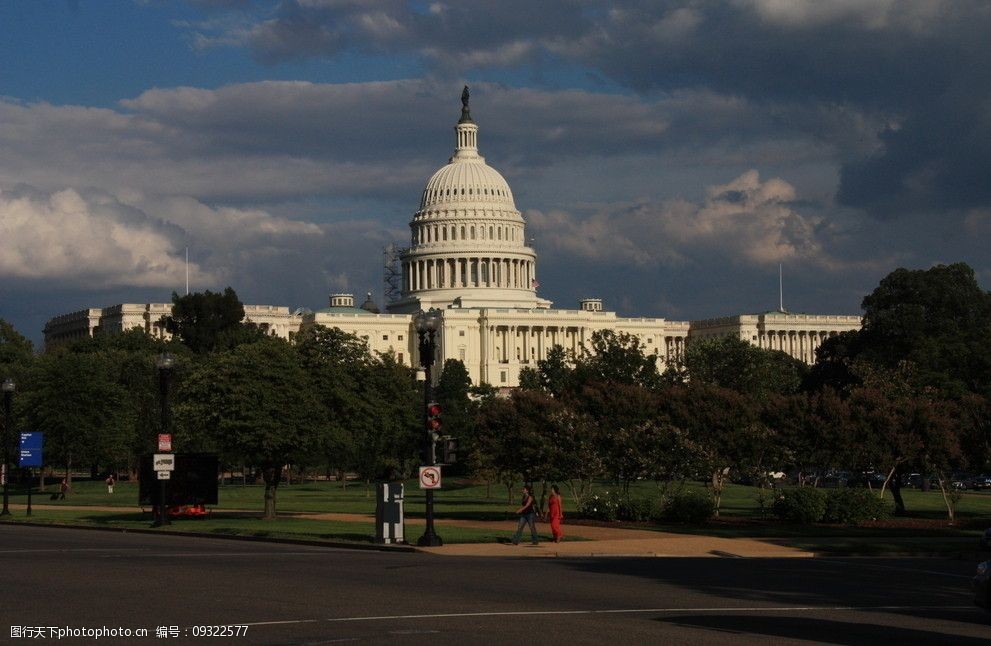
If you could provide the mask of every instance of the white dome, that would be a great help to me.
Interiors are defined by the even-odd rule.
[[[433,174],[425,186],[418,209],[410,222],[411,246],[403,251],[399,259],[402,285],[401,296],[387,305],[390,312],[412,312],[434,308],[461,307],[533,308],[550,306],[550,302],[536,296],[536,252],[526,244],[525,221],[515,206],[511,189],[501,174],[487,165],[478,151],[477,141],[478,127],[470,117],[467,86],[462,94],[462,115],[455,128],[456,144],[454,153],[447,163]]]
[[[515,209],[512,193],[508,184],[499,172],[486,164],[483,158],[463,159],[455,157],[452,162],[437,170],[427,183],[421,199],[420,209],[451,203],[464,207],[466,202],[476,203],[492,203],[502,208]]]

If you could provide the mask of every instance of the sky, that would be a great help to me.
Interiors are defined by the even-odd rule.
[[[382,297],[382,247],[409,244],[409,224],[426,181],[452,154],[462,84],[469,83],[481,154],[507,178],[538,253],[539,295],[572,309],[582,297],[597,297],[622,315],[688,320],[770,310],[778,306],[778,267],[782,266],[785,309],[807,313],[858,314],[862,300],[890,270],[969,262],[985,290],[991,282],[991,3],[981,0],[692,0],[609,2],[590,0],[503,0],[499,2],[358,0],[35,0],[0,3],[0,316],[38,344],[46,321],[57,314],[126,302],[166,302],[185,289],[187,247],[191,290],[234,288],[245,303],[320,309],[334,291]]]

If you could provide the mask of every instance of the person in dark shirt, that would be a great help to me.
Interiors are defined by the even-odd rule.
[[[524,485],[522,491],[523,495],[520,506],[515,512],[519,517],[517,530],[513,537],[512,541],[514,545],[518,545],[521,538],[524,526],[529,524],[531,534],[532,544],[538,544],[538,538],[536,528],[536,520],[537,516],[535,500],[532,493],[532,485]]]

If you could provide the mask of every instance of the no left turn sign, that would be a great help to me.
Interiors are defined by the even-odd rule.
[[[439,466],[421,466],[419,469],[419,485],[421,489],[441,489],[441,470]]]

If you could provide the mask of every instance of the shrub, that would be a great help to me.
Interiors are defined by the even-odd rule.
[[[617,516],[619,520],[635,522],[644,522],[650,520],[652,515],[653,505],[652,500],[645,498],[625,498],[618,501]]]
[[[692,524],[701,524],[711,519],[715,512],[715,501],[709,493],[694,490],[678,491],[667,497],[662,505],[660,518],[665,521],[670,522]]]
[[[593,494],[586,499],[579,510],[580,516],[590,519],[611,522],[616,520],[618,516],[619,499],[617,495],[606,492],[603,495]]]
[[[861,489],[841,488],[832,490],[827,494],[825,511],[823,520],[827,522],[853,525],[870,520],[878,520],[887,516],[887,506],[875,493],[867,489]]]
[[[815,523],[822,520],[826,512],[826,493],[822,490],[809,487],[798,487],[784,490],[774,503],[774,512],[780,519],[807,524]]]

